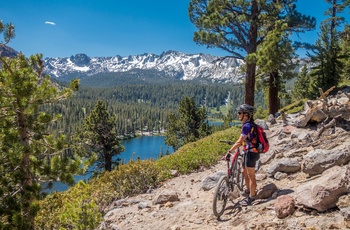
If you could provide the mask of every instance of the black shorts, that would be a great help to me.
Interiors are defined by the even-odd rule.
[[[248,151],[244,153],[244,161],[243,165],[244,167],[248,167],[255,168],[256,164],[256,163],[260,158],[260,153],[256,153]]]

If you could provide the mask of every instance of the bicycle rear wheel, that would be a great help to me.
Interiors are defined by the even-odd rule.
[[[215,192],[213,202],[213,212],[216,217],[220,217],[223,213],[225,209],[228,198],[228,195],[230,190],[229,185],[229,181],[227,176],[222,176],[219,181],[215,190]]]

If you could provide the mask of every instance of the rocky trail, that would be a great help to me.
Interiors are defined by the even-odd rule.
[[[321,120],[319,115],[331,110],[333,105],[328,105],[330,100],[341,109],[349,110],[350,106],[348,93],[337,94],[330,97],[319,105],[315,102],[308,102],[306,110],[297,115],[286,116],[277,121],[272,116],[266,121],[262,121],[270,142],[270,152],[261,155],[260,166],[257,171],[258,193],[263,199],[256,205],[241,207],[238,202],[245,197],[239,197],[232,201],[228,201],[225,212],[219,219],[215,217],[212,210],[214,189],[215,184],[226,169],[226,162],[218,160],[217,164],[211,168],[185,175],[181,175],[165,182],[159,188],[151,190],[147,193],[115,201],[108,209],[100,229],[129,230],[145,229],[150,230],[182,230],[199,229],[203,230],[248,229],[281,229],[285,230],[306,229],[312,230],[335,229],[350,229],[350,137],[348,117],[342,117],[340,113],[333,110],[332,115],[327,115]],[[315,107],[308,107],[313,103]],[[335,103],[333,97],[338,99]],[[319,119],[316,124],[314,119]]]

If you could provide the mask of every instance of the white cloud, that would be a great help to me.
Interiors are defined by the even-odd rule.
[[[45,21],[45,24],[53,25],[57,25],[56,24],[55,22]]]

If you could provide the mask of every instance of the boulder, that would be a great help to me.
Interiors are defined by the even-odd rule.
[[[336,165],[342,165],[347,164],[350,160],[350,145],[342,145],[334,149],[330,150],[318,149],[313,150],[304,156],[302,163],[302,171],[305,173],[309,174],[311,176],[320,174],[327,169],[332,167]]]
[[[341,196],[350,192],[350,166],[343,167],[337,166],[331,167],[333,168],[328,169],[322,173],[321,177],[307,182],[298,188],[295,193],[294,197],[297,205],[300,205],[304,207],[315,209],[320,212],[322,212],[334,207],[335,207],[338,200]]]
[[[266,199],[272,197],[272,194],[278,190],[277,186],[273,183],[269,183],[271,184],[268,184],[264,186],[257,191],[256,198],[259,199]]]
[[[273,114],[270,114],[268,117],[267,121],[270,122],[271,125],[277,124],[275,117]]]
[[[202,181],[202,185],[201,188],[205,191],[207,191],[215,187],[217,184],[219,180],[222,176],[227,175],[227,172],[223,171],[219,171],[214,174],[207,177]]]
[[[301,166],[299,162],[296,158],[282,158],[267,169],[267,173],[271,174],[269,175],[273,175],[277,172],[291,173],[296,172],[300,170]]]
[[[294,213],[295,209],[295,202],[293,198],[289,195],[284,195],[277,197],[277,198],[274,205],[275,212],[277,217],[281,219],[286,217]]]
[[[265,120],[260,119],[256,119],[254,122],[258,125],[260,126],[265,130],[269,130],[269,129],[268,125],[267,125]]]
[[[170,192],[166,192],[161,194],[157,196],[153,203],[156,204],[164,204],[168,202],[180,201],[178,200],[180,200],[177,193],[175,192],[174,192],[168,191]]]

